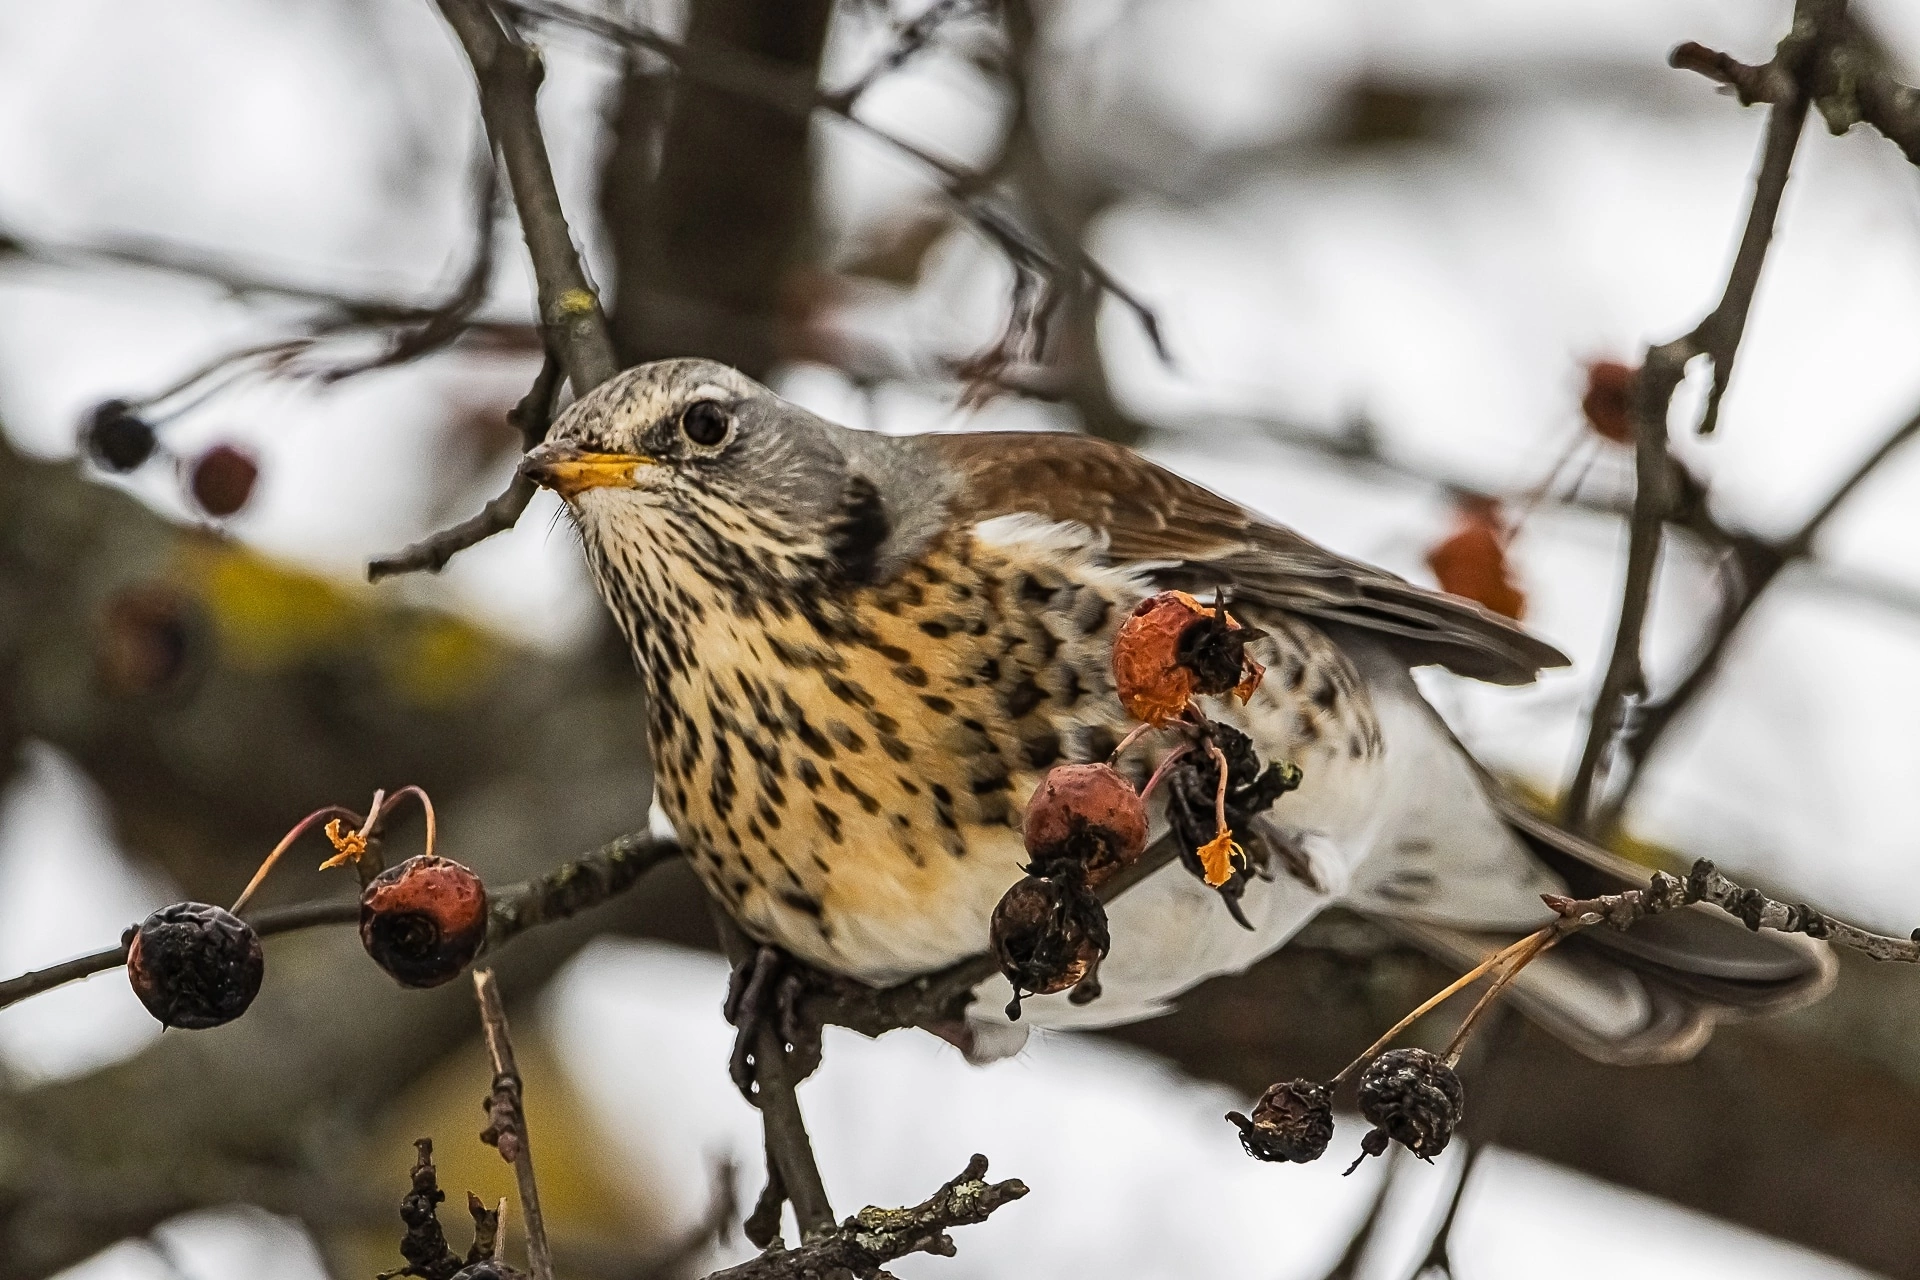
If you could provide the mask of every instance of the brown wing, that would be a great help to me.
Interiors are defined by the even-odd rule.
[[[1566,666],[1569,659],[1512,622],[1468,600],[1417,586],[1377,568],[1347,560],[1124,448],[1092,437],[1047,433],[964,433],[921,437],[962,476],[951,506],[954,518],[977,521],[1019,512],[1083,524],[1105,535],[1114,560],[1166,564],[1155,576],[1167,585],[1203,593],[1216,586],[1230,585],[1238,599],[1384,635],[1409,665],[1437,664],[1467,676],[1502,684],[1527,684],[1545,667]]]

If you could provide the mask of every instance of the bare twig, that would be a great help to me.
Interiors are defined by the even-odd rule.
[[[517,1070],[504,1009],[491,970],[477,969],[472,976],[494,1078],[489,1104],[490,1125],[481,1138],[498,1149],[502,1158],[513,1166],[527,1237],[529,1268],[534,1280],[553,1280],[553,1264],[532,1161],[523,1100],[522,1082]]]
[[[644,835],[622,837],[534,881],[508,887],[492,898],[484,952],[492,952],[528,929],[563,920],[606,901],[634,885],[651,868],[680,854],[678,843]],[[123,944],[0,982],[0,1008],[125,963],[128,948]],[[257,912],[248,921],[261,936],[321,925],[359,923],[359,901],[305,903]]]
[[[809,1280],[845,1272],[862,1278],[883,1276],[885,1264],[918,1252],[952,1257],[956,1251],[949,1228],[982,1222],[999,1208],[1028,1194],[1026,1186],[1017,1180],[985,1182],[987,1158],[975,1154],[962,1172],[920,1205],[897,1209],[865,1208],[839,1226],[792,1250],[774,1249],[740,1265],[716,1273],[708,1280]]]
[[[1814,101],[1834,134],[1843,133],[1855,123],[1867,123],[1897,145],[1912,163],[1920,164],[1920,91],[1901,83],[1893,74],[1887,54],[1856,21],[1843,15],[1827,24],[1828,37],[1813,53],[1806,79]],[[1770,73],[1770,65],[1753,66],[1691,41],[1678,46],[1670,56],[1671,66],[1695,72],[1732,89],[1742,104],[1775,103],[1797,90]]]
[[[436,0],[441,11],[461,42],[475,73],[487,133],[504,162],[535,272],[540,317],[548,349],[556,354],[578,396],[614,375],[619,367],[598,300],[586,277],[558,196],[534,101],[542,73],[538,54],[498,17],[488,0]]]
[[[1625,931],[1644,918],[1698,902],[1706,902],[1738,918],[1751,929],[1798,933],[1854,950],[1874,960],[1920,963],[1920,929],[1908,940],[1873,933],[1830,916],[1806,904],[1786,905],[1738,884],[1719,872],[1711,860],[1696,860],[1685,879],[1655,871],[1648,886],[1587,899],[1571,899],[1551,894],[1542,897],[1559,918],[1551,928],[1560,936],[1599,924]]]
[[[410,1173],[410,1191],[403,1199],[400,1214],[406,1228],[400,1247],[406,1266],[382,1274],[379,1280],[390,1280],[402,1276],[415,1276],[427,1280],[449,1280],[462,1268],[462,1260],[451,1249],[437,1215],[437,1207],[447,1198],[438,1183],[431,1138],[415,1139],[416,1159]]]
[[[1819,22],[1839,20],[1846,0],[1797,0],[1794,27],[1779,45],[1767,75],[1793,84],[1791,90],[1782,87],[1772,108],[1748,217],[1719,303],[1686,335],[1647,351],[1633,394],[1637,484],[1619,615],[1608,664],[1591,711],[1586,739],[1566,795],[1564,817],[1570,828],[1583,833],[1592,831],[1592,796],[1597,774],[1618,731],[1629,700],[1645,696],[1641,640],[1666,521],[1672,513],[1677,489],[1667,438],[1670,403],[1692,358],[1707,355],[1713,364],[1713,381],[1698,431],[1713,431],[1771,240],[1779,206],[1804,122],[1808,99],[1802,82],[1813,51],[1830,34]]]
[[[1864,459],[1792,535],[1773,543],[1738,535],[1725,535],[1735,564],[1727,599],[1716,618],[1711,634],[1684,677],[1668,693],[1638,709],[1617,744],[1622,759],[1594,822],[1595,829],[1609,830],[1624,809],[1644,773],[1644,766],[1666,731],[1714,680],[1733,638],[1757,602],[1786,566],[1811,557],[1817,536],[1861,484],[1920,432],[1920,412],[1916,412]]]
[[[987,0],[935,0],[912,19],[898,27],[888,48],[862,73],[841,89],[821,94],[822,105],[840,114],[849,113],[864,94],[884,77],[898,70],[927,48],[948,23],[981,11],[987,7]]]
[[[55,988],[125,964],[127,957],[127,944],[116,946],[0,981],[0,1009]],[[263,936],[328,924],[356,923],[359,917],[358,901],[305,903],[258,912],[248,921],[256,933]]]
[[[376,582],[388,576],[415,571],[438,572],[455,554],[515,525],[536,492],[538,486],[517,471],[504,491],[487,503],[479,513],[458,524],[435,533],[393,555],[369,562],[368,580]],[[560,366],[555,357],[548,353],[531,388],[508,416],[520,432],[526,449],[543,441],[552,419],[560,378]]]

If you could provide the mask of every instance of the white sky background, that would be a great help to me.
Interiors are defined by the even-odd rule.
[[[1062,82],[1040,106],[1067,173],[1121,169],[1154,195],[1112,208],[1097,227],[1098,254],[1160,314],[1179,365],[1162,368],[1118,308],[1102,334],[1116,387],[1135,412],[1186,431],[1160,449],[1165,461],[1346,551],[1424,580],[1423,553],[1447,525],[1445,497],[1430,486],[1363,479],[1250,429],[1261,418],[1329,430],[1364,414],[1394,458],[1464,482],[1505,490],[1536,482],[1577,429],[1581,360],[1625,355],[1687,329],[1719,294],[1764,118],[1663,65],[1672,44],[1694,38],[1758,62],[1782,28],[1788,4],[1698,0],[1154,0],[1078,2],[1056,32]],[[469,75],[425,0],[263,7],[238,0],[72,0],[0,11],[0,226],[39,239],[145,234],[219,251],[268,275],[425,298],[460,266],[472,108]],[[901,1274],[1250,1275],[1316,1275],[1367,1191],[1359,1176],[1256,1166],[1236,1151],[1218,1113],[1235,1100],[1112,1049],[1054,1041],[993,1072],[971,1072],[931,1041],[845,1039],[805,1097],[842,1205],[917,1199],[980,1148],[1036,1197],[960,1237],[961,1256]],[[1758,612],[1705,712],[1675,731],[1634,813],[1641,830],[1889,930],[1920,920],[1920,848],[1907,799],[1920,772],[1920,618],[1785,582]],[[1718,438],[1688,445],[1728,521],[1784,532],[1920,400],[1920,179],[1894,148],[1860,131],[1835,141],[1815,122],[1805,139]],[[169,427],[172,448],[242,438],[264,455],[263,486],[234,534],[342,577],[499,486],[491,472],[439,493],[456,405],[509,401],[529,370],[450,357],[330,389],[254,385]],[[78,412],[104,395],[153,387],[295,315],[161,274],[0,264],[0,422],[28,450],[68,454]],[[581,960],[552,999],[551,1031],[643,1170],[680,1170],[731,1147],[758,1168],[747,1114],[727,1090],[711,960],[650,948],[601,948]],[[1463,1280],[1534,1273],[1547,1242],[1571,1232],[1635,1253],[1558,1260],[1671,1276],[1840,1274],[1797,1253],[1512,1157],[1485,1164],[1459,1238]],[[1577,658],[1574,672],[1518,692],[1434,680],[1437,701],[1488,758],[1546,782],[1562,774],[1611,624],[1624,531],[1606,517],[1550,510],[1531,521],[1517,548],[1535,626]],[[0,816],[0,967],[10,972],[93,946],[168,892],[129,877],[83,778],[42,752]],[[585,632],[597,607],[543,497],[517,530],[461,557],[442,579],[382,588],[467,609],[533,643],[563,644]],[[1378,149],[1365,164],[1286,147],[1320,125],[1330,92],[1359,74],[1478,88],[1489,95],[1445,148]],[[849,314],[849,329],[921,357],[965,351],[992,336],[1004,277],[964,234],[939,245],[924,287]],[[152,1027],[112,976],[0,1013],[0,1058],[29,1077],[83,1069],[145,1044]],[[962,59],[932,55],[881,88],[863,108],[890,127],[967,160],[990,147],[999,116],[989,91]],[[1821,554],[1850,569],[1920,588],[1920,455],[1891,463],[1832,526]],[[921,175],[869,142],[824,124],[822,206],[835,241],[852,245],[926,195]],[[784,378],[788,393],[853,423],[896,430],[1050,423],[1048,411],[1005,401],[972,420],[920,389],[857,397],[837,375],[810,368]],[[608,64],[580,43],[561,41],[542,103],[570,207],[585,211]],[[195,1279],[300,1271],[255,1215],[199,1215],[168,1234]],[[1655,679],[1684,657],[1701,607],[1699,566],[1678,564],[1653,620]],[[1272,145],[1273,165],[1193,197],[1206,150]],[[515,228],[504,227],[493,315],[524,315],[530,290]],[[1863,3],[1899,49],[1920,62],[1920,6]],[[91,1280],[162,1273],[151,1251],[128,1247],[84,1268]],[[151,467],[132,483],[162,510],[183,512],[171,474]],[[1117,1225],[1107,1259],[1061,1232],[1067,1221]],[[621,1106],[636,1058],[675,1089]],[[842,30],[832,73],[861,67],[873,37]],[[1626,469],[1603,457],[1589,483],[1618,487]],[[893,1124],[914,1096],[947,1100]]]

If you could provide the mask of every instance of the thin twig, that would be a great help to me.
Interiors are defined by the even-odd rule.
[[[0,1009],[58,987],[125,964],[127,957],[127,945],[119,945],[0,981]],[[258,935],[264,936],[321,925],[358,923],[360,903],[356,900],[343,902],[311,902],[257,912],[248,922]]]
[[[1826,35],[1813,28],[1813,18],[1844,7],[1844,0],[1797,0],[1795,28],[1779,44],[1769,74],[1791,80],[1798,88],[1779,91],[1779,100],[1772,106],[1748,215],[1720,302],[1687,335],[1648,350],[1633,393],[1636,488],[1620,611],[1606,670],[1595,698],[1582,751],[1566,793],[1563,817],[1570,828],[1585,835],[1593,829],[1592,797],[1599,770],[1619,730],[1629,700],[1645,696],[1642,637],[1664,531],[1676,498],[1675,465],[1669,458],[1667,419],[1672,399],[1692,358],[1706,354],[1713,363],[1713,382],[1698,430],[1704,434],[1714,429],[1773,234],[1778,209],[1804,123],[1808,99],[1801,82],[1812,51]]]
[[[455,554],[514,526],[538,489],[535,483],[517,471],[503,492],[488,502],[477,515],[436,533],[394,554],[368,563],[368,580],[375,583],[385,577],[413,571],[438,572]],[[521,434],[524,448],[530,448],[544,440],[551,423],[560,381],[560,364],[548,353],[531,388],[508,415]]]
[[[1920,964],[1920,929],[1908,940],[1879,935],[1837,919],[1806,904],[1784,904],[1736,883],[1721,873],[1710,860],[1697,860],[1684,880],[1656,871],[1647,886],[1587,899],[1570,899],[1556,895],[1543,895],[1544,902],[1561,917],[1553,927],[1561,935],[1599,924],[1623,931],[1646,917],[1698,902],[1706,902],[1738,918],[1751,929],[1798,933],[1857,951],[1874,960]]]
[[[563,920],[606,901],[632,887],[651,868],[680,855],[679,844],[648,835],[624,836],[535,880],[507,887],[491,897],[485,953],[491,953],[528,929]],[[128,948],[124,944],[0,981],[0,1010],[18,1001],[125,963]],[[260,911],[247,921],[261,937],[319,925],[357,924],[361,916],[358,900],[305,903]]]
[[[440,10],[456,34],[475,73],[486,132],[503,159],[535,273],[540,317],[549,350],[557,355],[578,397],[612,376],[619,367],[598,298],[587,280],[559,198],[534,102],[542,73],[539,57],[510,24],[503,23],[488,0],[437,0]]]
[[[503,1005],[491,969],[474,970],[473,981],[494,1078],[490,1102],[491,1126],[481,1137],[497,1147],[502,1157],[512,1165],[526,1230],[529,1267],[534,1280],[553,1280],[553,1264],[534,1171],[524,1107],[522,1081],[518,1073]]]
[[[1613,827],[1645,773],[1645,765],[1667,730],[1713,681],[1736,633],[1762,595],[1788,564],[1810,558],[1820,532],[1870,475],[1920,433],[1919,410],[1862,460],[1792,535],[1773,543],[1736,535],[1726,535],[1737,570],[1728,589],[1731,594],[1716,617],[1712,633],[1686,673],[1672,691],[1638,709],[1617,743],[1621,754],[1617,783],[1610,779],[1609,794],[1594,819],[1594,828],[1604,832]]]

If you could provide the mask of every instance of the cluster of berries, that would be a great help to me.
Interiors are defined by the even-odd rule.
[[[168,1028],[205,1029],[229,1023],[244,1013],[259,992],[264,975],[264,956],[257,931],[237,914],[279,853],[310,823],[300,824],[269,858],[233,910],[195,901],[163,906],[126,932],[126,968],[133,991],[151,1014]],[[403,987],[431,988],[453,980],[474,960],[486,938],[490,910],[485,885],[471,869],[429,851],[409,858],[371,877],[361,890],[359,934],[368,956]],[[340,854],[327,865],[363,857],[368,846],[363,834],[342,828],[337,819],[326,828]]]
[[[1464,1089],[1450,1062],[1421,1048],[1404,1048],[1385,1051],[1367,1064],[1359,1079],[1356,1099],[1362,1114],[1372,1127],[1362,1140],[1362,1154],[1346,1171],[1350,1173],[1364,1157],[1382,1155],[1394,1141],[1424,1161],[1443,1153],[1463,1115]],[[1263,1161],[1307,1163],[1323,1156],[1335,1131],[1332,1112],[1333,1085],[1297,1079],[1271,1085],[1259,1099],[1250,1116],[1231,1111],[1226,1118],[1239,1128],[1242,1144],[1249,1154]]]
[[[161,450],[154,425],[125,400],[109,399],[94,407],[82,422],[79,435],[83,450],[99,467],[116,474],[127,474],[139,468]],[[231,444],[214,444],[184,468],[188,490],[199,509],[212,518],[226,518],[239,512],[249,500],[258,477],[258,464],[247,452]]]
[[[1217,891],[1244,926],[1237,903],[1251,867],[1235,832],[1300,782],[1297,768],[1279,762],[1262,768],[1246,736],[1199,713],[1195,697],[1232,694],[1245,701],[1258,686],[1265,670],[1245,652],[1246,644],[1263,634],[1232,618],[1222,602],[1208,608],[1184,592],[1166,591],[1140,602],[1116,634],[1112,665],[1118,697],[1139,725],[1114,753],[1114,759],[1149,729],[1179,728],[1189,739],[1169,752],[1142,789],[1110,762],[1058,765],[1043,779],[1027,806],[1023,832],[1029,873],[1005,893],[992,917],[991,948],[1015,994],[1007,1015],[1017,1019],[1023,996],[1070,991],[1075,1004],[1098,997],[1097,966],[1111,946],[1106,913],[1098,892],[1144,853],[1148,835],[1147,798],[1165,782],[1168,818],[1184,863]]]

